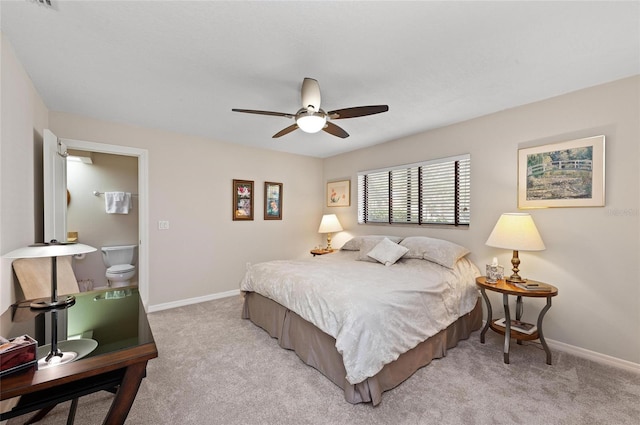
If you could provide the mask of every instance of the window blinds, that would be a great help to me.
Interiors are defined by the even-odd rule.
[[[418,163],[376,170],[365,171],[358,173],[358,223],[366,223],[452,225],[456,226],[469,225],[470,219],[470,155],[467,154]]]

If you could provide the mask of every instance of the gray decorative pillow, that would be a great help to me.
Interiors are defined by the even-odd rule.
[[[402,239],[402,237],[395,236],[375,235],[367,235],[365,236],[356,236],[346,242],[341,248],[342,250],[357,251],[361,250],[361,244],[366,240],[373,240],[379,243],[382,239],[387,238],[393,242],[399,243]]]
[[[403,258],[411,258],[424,259],[430,261],[448,268],[453,268],[458,260],[462,258],[470,252],[467,248],[445,240],[421,236],[405,237],[399,244],[409,249]]]
[[[377,238],[370,238],[362,239],[360,245],[359,252],[357,260],[362,261],[366,261],[375,263],[379,262],[377,260],[369,256],[368,253],[379,243],[385,238],[383,237],[379,239]]]
[[[377,244],[373,249],[369,251],[367,255],[372,258],[373,258],[386,266],[391,266],[405,254],[409,249],[405,247],[393,242],[387,238],[385,238]]]

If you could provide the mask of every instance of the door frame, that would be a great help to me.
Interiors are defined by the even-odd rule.
[[[144,149],[79,140],[63,138],[59,138],[65,145],[69,149],[127,156],[137,157],[138,161],[138,263],[138,288],[145,310],[148,310],[149,286],[149,276],[148,225],[149,221],[148,182],[148,150]]]

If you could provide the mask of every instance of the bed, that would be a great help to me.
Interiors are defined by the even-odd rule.
[[[278,340],[281,347],[294,350],[305,363],[317,369],[344,391],[345,399],[351,403],[371,402],[374,406],[381,402],[383,392],[394,388],[435,358],[444,357],[449,349],[481,327],[482,311],[475,279],[480,274],[477,268],[466,256],[469,251],[465,248],[444,240],[422,237],[358,236],[347,242],[338,252],[304,260],[280,260],[248,265],[240,286],[244,299],[242,317],[250,320]]]

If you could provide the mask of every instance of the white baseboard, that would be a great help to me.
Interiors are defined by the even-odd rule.
[[[173,302],[160,304],[156,305],[152,305],[148,306],[147,312],[149,313],[190,305],[213,300],[218,299],[236,296],[240,294],[240,289],[217,293],[204,296],[181,300]]]
[[[565,343],[545,338],[547,343],[550,348],[554,349],[599,363],[622,369],[640,374],[640,364],[624,360],[575,346],[570,345]]]
[[[624,360],[600,353],[554,340],[545,338],[545,340],[550,348],[560,351],[602,364],[626,370],[632,372],[640,374],[640,364]],[[484,327],[486,320],[482,321]]]

